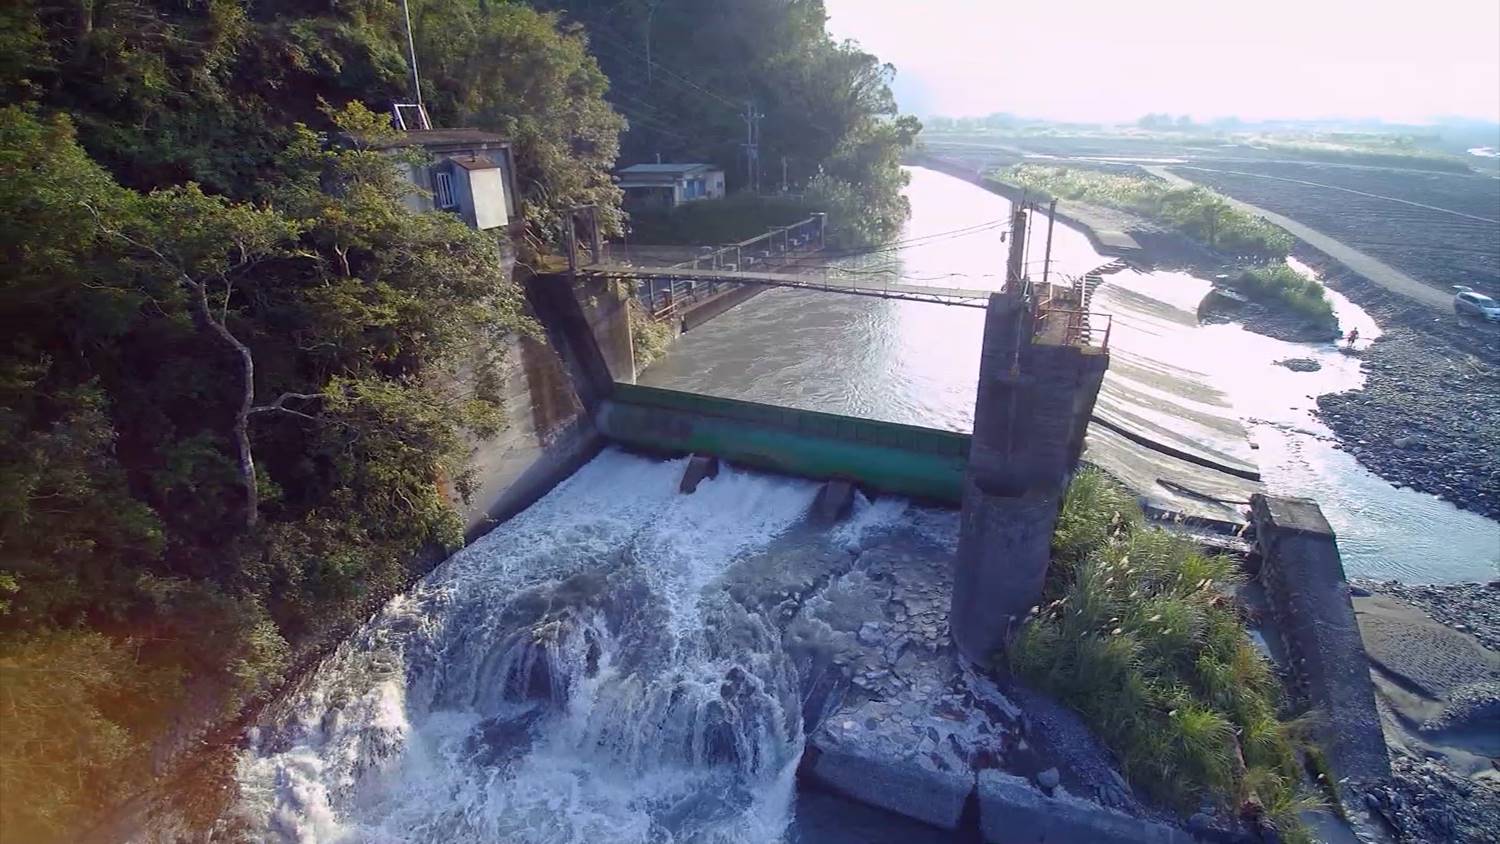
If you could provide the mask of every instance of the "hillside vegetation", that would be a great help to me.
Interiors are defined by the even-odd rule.
[[[712,162],[725,170],[731,192],[747,186],[745,111],[752,109],[763,117],[756,122],[761,193],[778,191],[784,175],[789,189],[806,195],[808,204],[828,212],[832,235],[851,246],[877,242],[896,235],[910,212],[902,190],[908,180],[900,165],[903,151],[912,145],[921,128],[916,118],[898,115],[890,85],[896,70],[853,43],[832,40],[824,29],[827,16],[822,0],[696,0],[669,4],[639,0],[582,3],[575,0],[539,0],[538,5],[556,10],[588,31],[591,46],[612,83],[607,99],[631,126],[621,142],[622,164],[662,161]],[[729,239],[738,240],[760,232],[743,232]]]
[[[328,143],[337,134],[368,140],[390,130],[384,110],[412,99],[401,4],[390,2],[107,0],[66,6],[19,0],[0,9],[0,200],[0,686],[0,841],[70,841],[109,807],[152,783],[149,750],[177,724],[230,714],[274,689],[290,667],[335,639],[461,538],[448,493],[470,490],[470,442],[502,427],[497,376],[507,336],[532,329],[505,259],[512,246],[442,213],[409,214],[397,160],[362,147]],[[423,94],[436,125],[496,130],[514,140],[526,234],[521,259],[554,248],[566,208],[597,204],[610,231],[620,230],[619,195],[611,176],[631,114],[623,115],[605,68],[620,68],[629,39],[524,3],[499,0],[410,0]],[[798,190],[843,200],[845,217],[877,237],[900,223],[899,149],[916,127],[893,116],[888,68],[825,35],[821,2],[754,1],[659,11],[661,32],[709,26],[716,12],[733,11],[713,52],[672,57],[702,85],[726,89],[774,71],[784,104],[761,91],[766,146],[790,157]],[[738,119],[722,110],[714,122],[683,120],[666,127],[693,153],[728,143],[714,127]],[[683,93],[652,95],[664,110]]]

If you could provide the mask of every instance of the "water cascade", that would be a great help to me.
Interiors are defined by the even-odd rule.
[[[779,838],[788,820],[795,768],[803,744],[803,680],[774,620],[715,585],[736,560],[755,553],[804,519],[817,485],[727,470],[690,497],[676,493],[682,461],[660,463],[607,451],[537,505],[455,556],[407,594],[391,602],[263,720],[240,764],[243,820],[257,837],[288,841],[448,842],[767,841]]]

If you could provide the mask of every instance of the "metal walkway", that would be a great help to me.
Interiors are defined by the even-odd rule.
[[[814,275],[684,267],[641,267],[625,265],[594,264],[578,267],[578,274],[619,278],[738,283],[821,291],[901,300],[985,308],[990,296],[994,291],[871,281],[867,279],[836,278]]]

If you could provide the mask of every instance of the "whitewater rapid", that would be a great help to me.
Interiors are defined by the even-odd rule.
[[[658,462],[607,450],[528,510],[448,560],[410,592],[393,600],[260,721],[239,761],[240,821],[255,838],[293,842],[767,842],[781,839],[790,817],[796,765],[803,748],[805,684],[774,620],[734,600],[717,583],[735,562],[760,551],[805,521],[817,484],[726,469],[688,497],[676,490],[685,461]],[[862,504],[849,526],[817,533],[818,541],[840,548],[855,534],[906,519],[904,503]]]

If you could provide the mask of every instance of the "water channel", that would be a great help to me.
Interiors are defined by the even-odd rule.
[[[1500,575],[1500,524],[1422,493],[1394,487],[1357,463],[1314,416],[1317,395],[1360,387],[1363,379],[1358,358],[1343,354],[1335,343],[1289,343],[1249,332],[1234,324],[1181,325],[1156,313],[1194,314],[1210,283],[1181,272],[1125,272],[1108,276],[1100,309],[1114,301],[1131,309],[1116,316],[1115,356],[1170,363],[1194,371],[1227,395],[1234,414],[1248,432],[1248,442],[1220,444],[1254,459],[1271,491],[1317,498],[1336,531],[1348,574],[1413,582],[1486,581]],[[977,309],[789,290],[770,290],[681,338],[668,355],[639,376],[645,384],[960,431],[970,431],[983,318]],[[914,167],[908,193],[914,211],[899,242],[912,243],[893,252],[846,260],[857,273],[892,269],[889,279],[968,288],[998,289],[1007,245],[999,228],[973,230],[977,224],[1009,220],[1011,202],[961,180]],[[1052,273],[1079,275],[1110,260],[1096,252],[1082,233],[1059,222],[1054,231]],[[1363,349],[1380,333],[1373,320],[1345,298],[1329,290],[1344,331],[1358,326]],[[1032,276],[1040,276],[1046,218],[1035,223],[1027,262]],[[1274,363],[1290,358],[1312,358],[1322,366],[1318,372],[1295,372]],[[1171,426],[1170,411],[1158,410],[1163,426]]]

